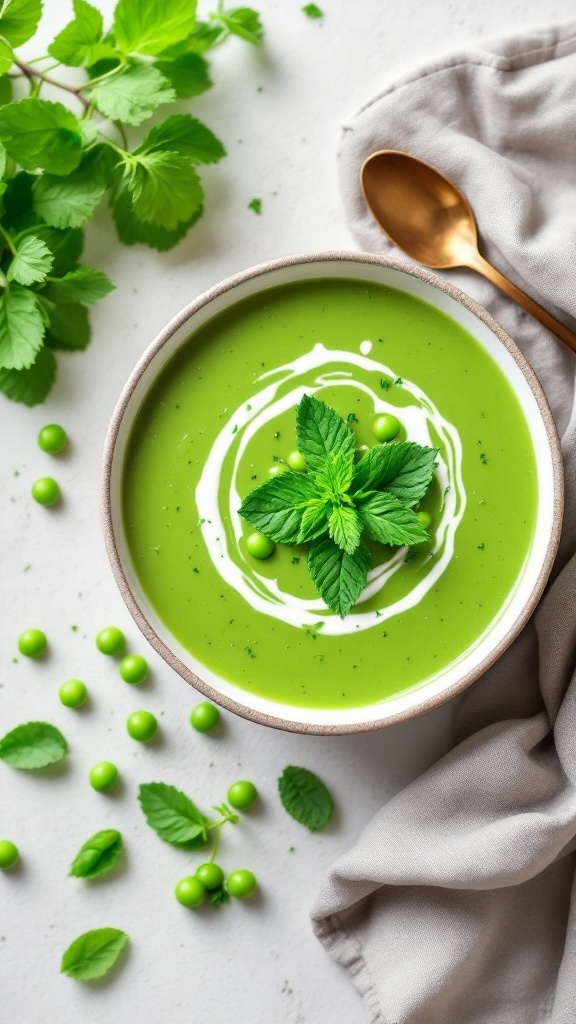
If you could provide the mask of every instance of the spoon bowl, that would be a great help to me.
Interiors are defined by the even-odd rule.
[[[381,228],[396,247],[421,264],[434,269],[446,269],[464,266],[478,271],[538,320],[570,349],[576,352],[576,335],[486,261],[479,252],[476,225],[473,212],[467,200],[453,183],[433,167],[407,153],[393,150],[384,150],[370,154],[361,168],[361,185],[366,203]]]

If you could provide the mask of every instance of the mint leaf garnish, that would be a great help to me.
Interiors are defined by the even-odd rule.
[[[331,818],[333,811],[333,802],[330,794],[324,783],[312,772],[307,769],[296,766],[287,766],[278,780],[278,787],[280,799],[283,807],[292,818],[312,831],[316,831],[324,827]]]
[[[303,516],[309,502],[317,503],[320,495],[312,479],[302,474],[287,472],[265,482],[249,494],[239,510],[239,514],[246,519],[259,531],[275,542],[293,544],[297,543],[301,532]]]
[[[40,168],[54,174],[67,175],[79,165],[82,151],[82,135],[77,118],[60,103],[32,98],[26,98],[8,104],[0,109],[0,140],[11,157],[26,170],[33,171]]]
[[[296,426],[297,446],[310,470],[316,471],[325,469],[327,457],[333,454],[346,465],[353,465],[356,441],[353,430],[334,410],[312,396],[304,395],[297,409],[297,422]]]
[[[97,301],[114,290],[114,286],[107,276],[101,271],[85,266],[80,266],[59,278],[51,279],[42,293],[53,302],[66,304],[73,303],[90,304]]]
[[[75,18],[62,29],[48,47],[48,53],[57,61],[69,67],[92,66],[100,60],[117,57],[112,44],[101,42],[103,31],[103,17],[99,10],[85,0],[72,0]]]
[[[97,833],[84,843],[73,861],[69,874],[73,876],[87,879],[97,877],[111,870],[118,861],[122,853],[123,845],[121,834],[117,830],[107,829]]]
[[[299,404],[296,417],[298,450],[307,468],[304,472],[287,472],[258,487],[246,497],[239,512],[257,530],[276,543],[299,544],[311,542],[308,568],[316,588],[329,608],[343,618],[358,600],[365,586],[370,566],[370,554],[362,539],[363,533],[368,539],[390,546],[411,546],[425,542],[430,537],[411,507],[423,497],[433,477],[437,450],[409,442],[376,445],[355,465],[356,439],[348,418],[347,423],[332,409],[312,396],[304,396]]]
[[[116,962],[120,954],[128,942],[128,936],[123,930],[107,927],[86,932],[73,941],[63,955],[61,965],[61,972],[77,980],[85,981],[97,979],[105,975]]]
[[[362,531],[362,522],[357,511],[354,506],[343,505],[334,506],[329,516],[328,523],[330,536],[337,545],[349,554],[353,554],[359,544]]]
[[[127,178],[127,187],[131,195],[133,211],[137,218],[169,230],[175,229],[179,223],[189,221],[202,205],[204,195],[200,180],[189,159],[175,152],[160,150],[139,155]]]
[[[312,542],[308,558],[308,569],[318,592],[328,607],[343,619],[355,603],[356,604],[365,587],[370,566],[370,553],[362,541],[352,554],[337,546],[330,537],[321,537]]]
[[[411,442],[402,442],[397,444],[380,444],[369,450],[355,466],[351,488],[353,492],[372,490],[377,488],[390,492],[407,504],[413,505],[423,497],[432,479],[438,449],[421,446]]]
[[[43,343],[45,327],[35,293],[13,283],[0,298],[0,368],[17,370],[30,367]]]
[[[183,793],[174,787],[163,783],[149,783],[140,786],[138,798],[148,823],[164,841],[176,846],[186,845],[195,840],[205,841],[207,837],[207,820],[191,800]]]
[[[113,35],[120,49],[124,54],[137,53],[155,56],[185,38],[193,31],[196,17],[196,4],[195,0],[159,0],[119,0],[114,11]]]
[[[60,731],[53,725],[43,722],[31,722],[18,726],[6,734],[0,741],[0,759],[10,766],[25,770],[32,770],[39,769],[58,762],[66,755],[68,749],[66,740]]]
[[[392,494],[387,492],[370,491],[355,496],[357,513],[361,527],[369,538],[384,544],[394,546],[412,545],[422,543],[429,539],[428,534],[413,511]]]
[[[208,65],[204,58],[197,53],[184,53],[170,61],[158,60],[155,65],[172,86],[178,98],[189,98],[202,93],[212,86],[212,82],[208,73]]]
[[[112,120],[119,120],[131,125],[137,126],[150,116],[159,106],[176,99],[176,93],[171,84],[155,66],[142,64],[132,66],[111,77],[104,79],[90,89],[90,99],[104,116]]]
[[[40,282],[44,280],[52,267],[54,259],[53,255],[43,241],[35,235],[26,236],[19,244],[8,268],[6,276],[9,282],[15,281],[23,285],[28,285]]]
[[[239,7],[230,10],[219,12],[213,15],[215,21],[220,22],[230,33],[240,37],[254,45],[258,45],[261,41],[263,34],[263,28],[257,12],[251,8],[245,7]]]
[[[45,174],[36,179],[33,190],[34,200],[34,207],[38,215],[49,224],[56,228],[62,229],[82,226],[86,220],[92,216],[109,185],[102,162],[95,159],[86,158],[77,169],[65,177]]]
[[[135,157],[165,151],[186,157],[195,165],[216,163],[226,155],[226,151],[218,138],[201,122],[187,114],[179,114],[170,116],[150,130],[140,145],[134,151]]]
[[[20,46],[29,40],[34,34],[42,14],[42,0],[8,0],[2,6],[0,18],[0,36],[7,40],[14,47]]]

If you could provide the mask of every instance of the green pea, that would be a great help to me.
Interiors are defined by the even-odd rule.
[[[394,439],[400,431],[401,425],[399,421],[395,416],[386,413],[376,416],[372,424],[372,430],[376,438],[380,441],[390,441]]]
[[[31,658],[38,658],[45,654],[48,646],[48,641],[45,633],[38,629],[28,629],[21,634],[18,640],[18,649],[22,655]]]
[[[206,895],[206,891],[205,887],[199,879],[193,876],[189,876],[179,881],[175,888],[175,896],[177,901],[182,905],[191,909],[198,907],[205,901]]]
[[[139,655],[130,655],[123,658],[119,666],[119,671],[122,679],[126,682],[132,685],[138,685],[145,681],[148,676],[149,672],[148,664],[145,658]]]
[[[208,862],[199,866],[195,872],[195,876],[207,890],[213,890],[221,887],[224,880],[224,874],[222,868],[218,865],[212,862]]]
[[[94,765],[91,769],[89,775],[89,780],[92,788],[98,792],[103,793],[111,791],[117,784],[119,777],[119,773],[117,768],[112,762],[104,761]]]
[[[11,840],[0,840],[0,870],[8,870],[15,866],[19,859],[19,851],[16,845]]]
[[[116,656],[122,654],[126,646],[126,641],[124,633],[117,627],[111,626],[106,627],[99,631],[96,637],[96,645],[99,651],[104,654],[110,656]]]
[[[245,810],[252,806],[258,797],[258,791],[252,782],[246,780],[242,780],[235,783],[228,789],[227,796],[228,801],[235,810]]]
[[[432,516],[427,511],[423,510],[417,513],[417,517],[424,529],[428,530],[432,522]]]
[[[35,481],[32,486],[31,491],[32,496],[37,503],[47,507],[55,505],[61,499],[61,492],[58,484],[52,477],[43,477]]]
[[[66,432],[60,425],[54,424],[50,424],[43,427],[38,434],[38,445],[44,452],[53,455],[61,453],[66,447],[68,440]]]
[[[135,711],[128,717],[126,725],[127,731],[130,737],[140,742],[147,743],[156,735],[158,728],[158,722],[154,715],[147,711]]]
[[[287,462],[291,469],[297,472],[304,472],[307,467],[304,459],[300,452],[294,449],[287,457]]]
[[[218,708],[209,702],[201,702],[194,707],[190,716],[190,723],[196,731],[203,733],[208,732],[216,728],[220,720],[220,712]]]
[[[288,467],[286,464],[278,462],[280,463],[274,463],[269,469],[269,476],[274,477],[280,475],[288,471]]]
[[[78,708],[85,704],[88,695],[86,685],[81,681],[77,679],[70,679],[62,684],[59,690],[59,698],[61,703],[68,708]]]
[[[246,546],[249,554],[258,559],[264,560],[271,556],[276,547],[275,543],[263,534],[255,531],[248,536],[246,540]]]
[[[256,892],[257,886],[257,881],[255,876],[250,870],[240,869],[231,873],[226,880],[226,887],[230,895],[238,899],[245,899],[250,897]]]

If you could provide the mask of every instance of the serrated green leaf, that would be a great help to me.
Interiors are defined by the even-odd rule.
[[[170,116],[150,130],[140,145],[134,152],[135,156],[169,151],[188,158],[193,164],[206,164],[215,163],[225,156],[226,152],[220,140],[202,123],[186,114],[177,114]]]
[[[37,220],[33,209],[32,186],[36,179],[34,175],[22,171],[16,174],[7,184],[6,192],[4,196],[5,212],[2,219],[2,223],[5,229],[19,231],[32,226]]]
[[[58,762],[66,755],[68,748],[66,740],[60,731],[53,725],[43,722],[31,722],[18,726],[6,734],[0,741],[0,759],[10,766],[25,770],[32,770],[39,769]]]
[[[15,281],[26,286],[43,281],[53,266],[54,257],[43,241],[35,235],[29,235],[19,243],[15,254],[8,268],[7,277],[8,282]]]
[[[96,84],[90,91],[90,99],[104,116],[112,120],[118,120],[131,125],[139,125],[150,116],[160,105],[173,101],[177,96],[170,82],[154,66],[141,64],[132,66]]]
[[[119,47],[125,54],[138,53],[156,56],[169,47],[186,38],[194,28],[196,13],[196,4],[195,0],[120,0],[116,6],[114,14],[113,33]]]
[[[63,955],[61,965],[61,972],[74,979],[83,981],[94,980],[105,975],[116,962],[120,954],[128,942],[128,936],[124,931],[113,928],[101,928],[86,932],[73,941]]]
[[[140,220],[147,221],[169,230],[174,230],[181,221],[187,222],[195,214],[202,204],[204,194],[197,174],[187,158],[172,152],[157,151],[141,155],[127,180],[127,187],[131,195],[134,213]]]
[[[111,43],[102,43],[103,22],[102,13],[85,0],[73,0],[73,6],[75,18],[60,31],[47,49],[49,54],[56,60],[68,67],[90,66],[100,60],[117,56]]]
[[[171,60],[186,53],[194,53],[203,54],[215,46],[227,36],[227,30],[223,25],[210,22],[197,21],[193,30],[185,39],[163,50],[159,56],[162,60],[167,59]]]
[[[188,221],[182,222],[171,230],[140,220],[135,215],[129,191],[125,189],[114,197],[112,210],[114,220],[120,240],[126,245],[144,244],[160,252],[169,250],[178,244],[201,216],[203,212],[203,206],[199,207]]]
[[[22,403],[31,407],[44,401],[49,393],[55,381],[57,368],[55,358],[52,352],[44,345],[39,351],[33,364],[28,369],[14,370],[0,369],[0,391],[10,400]]]
[[[45,328],[35,294],[20,285],[15,284],[10,286],[0,298],[0,368],[18,370],[30,367],[34,362],[37,354],[43,343]]]
[[[354,506],[334,506],[328,518],[329,534],[333,541],[343,550],[351,554],[355,551],[359,544],[362,531],[362,526]]]
[[[296,544],[299,540],[303,515],[309,501],[317,501],[320,496],[311,478],[303,474],[285,472],[267,481],[251,492],[244,500],[238,513],[256,529],[277,543]]]
[[[309,502],[303,512],[300,527],[300,531],[296,543],[300,544],[308,542],[325,533],[328,531],[328,511],[326,501],[322,499],[318,499]]]
[[[324,827],[331,818],[333,811],[333,802],[330,794],[324,783],[312,772],[307,769],[296,766],[287,766],[278,780],[278,787],[280,799],[283,807],[292,818],[312,831],[316,831]]]
[[[4,37],[13,47],[18,47],[29,40],[35,33],[42,14],[42,0],[5,0],[0,10],[0,36]]]
[[[51,272],[56,276],[60,276],[75,268],[82,253],[84,237],[82,228],[73,228],[62,230],[47,225],[42,224],[23,231],[23,235],[33,234],[43,240],[54,256],[54,264]]]
[[[260,21],[258,12],[253,9],[246,7],[238,7],[222,12],[215,13],[213,16],[214,20],[221,22],[229,32],[242,38],[246,41],[254,45],[259,45],[263,35],[263,27]]]
[[[139,801],[149,826],[154,829],[160,838],[169,843],[176,846],[186,845],[195,840],[205,841],[207,837],[206,827],[207,821],[205,817],[186,795],[174,787],[161,783],[141,784],[139,791]]]
[[[6,40],[0,36],[0,75],[4,75],[11,67],[14,61],[14,55],[12,49]]]
[[[428,540],[429,536],[416,515],[409,507],[391,493],[379,491],[370,491],[365,493],[361,492],[354,497],[358,516],[363,529],[370,539],[391,546],[415,545]]]
[[[69,874],[73,876],[88,879],[98,877],[110,871],[117,863],[122,853],[123,843],[120,832],[113,829],[109,829],[97,832],[81,847],[72,864]]]
[[[388,491],[407,504],[413,505],[423,497],[431,481],[438,450],[410,442],[402,442],[397,444],[382,444],[370,449],[356,465],[353,473],[352,491],[363,491],[381,489]]]
[[[80,303],[84,305],[94,303],[111,292],[115,287],[107,276],[101,271],[85,266],[81,266],[57,279],[51,279],[42,293],[48,299],[59,304],[70,304]]]
[[[171,84],[178,98],[189,98],[202,93],[212,86],[212,82],[209,76],[207,62],[198,53],[185,53],[172,60],[159,60],[154,64],[157,68]]]
[[[305,395],[297,407],[297,446],[310,470],[315,472],[324,468],[328,457],[333,455],[346,463],[353,464],[356,445],[356,438],[352,429],[334,410],[312,396]]]
[[[91,332],[88,314],[86,307],[78,303],[57,304],[49,300],[41,293],[38,298],[46,312],[48,320],[48,326],[45,337],[46,343],[51,349],[73,351],[84,351],[90,340]]]
[[[370,564],[370,553],[362,541],[352,555],[341,549],[329,537],[321,537],[312,542],[308,558],[308,569],[318,592],[328,607],[343,619],[352,606],[356,604],[366,585]]]
[[[61,229],[82,226],[93,214],[108,187],[108,183],[102,172],[100,164],[93,160],[88,159],[67,177],[45,174],[37,178],[34,187],[34,204],[37,214],[52,226]]]
[[[67,175],[79,165],[82,151],[82,135],[79,123],[72,113],[60,103],[32,98],[25,98],[0,107],[0,139],[10,156],[26,170],[32,171],[39,168],[58,175]]]

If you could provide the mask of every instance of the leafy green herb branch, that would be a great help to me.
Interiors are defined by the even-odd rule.
[[[138,127],[161,106],[201,94],[212,85],[205,53],[235,35],[257,46],[263,31],[257,12],[247,6],[225,10],[222,0],[207,20],[198,20],[195,0],[118,0],[110,29],[105,29],[102,13],[86,0],[73,0],[73,18],[51,42],[46,55],[24,61],[13,51],[34,36],[42,14],[42,0],[4,0],[0,8],[0,389],[8,398],[33,405],[46,399],[56,376],[55,350],[83,350],[91,339],[87,308],[114,288],[104,273],[82,265],[83,228],[107,194],[120,241],[129,246],[140,242],[162,252],[176,246],[203,214],[204,193],[198,168],[219,162],[226,154],[223,144],[206,125],[188,114],[174,113],[153,127],[133,149],[129,145],[125,127]],[[86,81],[73,85],[54,74],[59,67],[85,69]],[[41,97],[45,86],[59,89],[73,107]],[[28,95],[14,100],[11,92],[15,80],[28,85]]]

